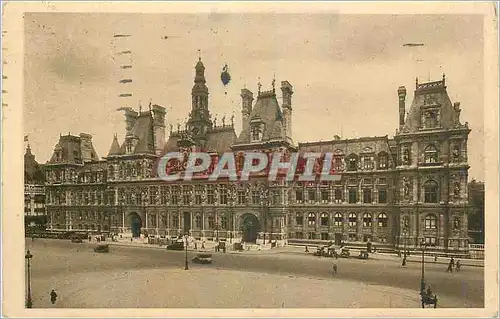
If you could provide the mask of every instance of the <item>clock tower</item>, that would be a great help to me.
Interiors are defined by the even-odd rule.
[[[187,123],[187,130],[193,140],[198,147],[204,148],[206,141],[206,134],[212,127],[212,122],[210,118],[211,117],[208,109],[208,96],[209,94],[204,73],[205,69],[204,65],[200,57],[195,67],[195,72],[194,85],[192,89],[192,109],[189,115],[189,119]]]

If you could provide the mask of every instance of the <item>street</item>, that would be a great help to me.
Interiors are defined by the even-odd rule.
[[[70,283],[73,278],[82,278],[91,274],[96,276],[100,271],[110,278],[125,271],[140,273],[164,269],[182,270],[184,266],[185,253],[181,251],[167,251],[163,249],[152,249],[145,247],[127,247],[110,245],[110,254],[98,254],[93,252],[94,244],[85,243],[78,244],[67,241],[37,239],[33,242],[27,240],[26,244],[34,256],[32,261],[33,295],[39,294],[35,286],[43,281],[48,285],[47,280]],[[287,254],[233,254],[213,253],[213,265],[199,265],[191,263],[191,259],[196,253],[188,252],[190,272],[202,276],[203,271],[217,272],[219,277],[225,271],[238,271],[267,274],[287,279],[282,282],[298,281],[304,279],[329,281],[333,278],[331,271],[333,259],[329,258]],[[348,290],[349,285],[353,285],[357,282],[366,285],[385,286],[397,294],[396,290],[401,289],[410,299],[407,306],[419,306],[418,290],[420,285],[421,271],[421,264],[416,262],[410,263],[404,268],[395,260],[381,260],[337,259],[338,275],[333,279],[337,282],[342,281],[346,286],[342,288]],[[439,307],[484,307],[484,269],[480,267],[465,267],[458,273],[445,273],[445,265],[427,263],[425,267],[425,278],[427,283],[438,296],[440,301]],[[361,294],[351,296],[360,300],[367,298]],[[312,293],[323,294],[323,289],[313,289]],[[362,288],[352,286],[351,291]],[[174,283],[182,287],[184,282]],[[59,287],[47,287],[46,290]],[[147,280],[154,281],[153,276]],[[402,307],[402,305],[391,305],[397,307]]]

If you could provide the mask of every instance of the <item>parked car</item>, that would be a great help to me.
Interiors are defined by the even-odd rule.
[[[211,264],[212,262],[212,254],[204,253],[199,253],[201,254],[197,254],[192,260],[194,263],[203,264]]]
[[[80,237],[74,236],[76,237],[71,238],[71,242],[76,243],[83,243],[83,241]]]
[[[344,248],[346,247],[342,248],[340,256],[342,258],[348,258],[350,257],[350,253],[349,248]]]
[[[181,240],[180,240],[168,245],[167,245],[166,249],[169,250],[178,250],[176,251],[184,250],[184,242]]]
[[[367,251],[363,250],[361,250],[359,255],[358,258],[361,259],[368,259],[368,255],[369,256]]]
[[[98,245],[98,246],[94,248],[94,252],[99,253],[109,253],[109,245],[107,244],[103,245]]]

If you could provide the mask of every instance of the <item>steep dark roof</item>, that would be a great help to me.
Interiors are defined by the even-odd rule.
[[[155,154],[154,143],[154,133],[153,120],[152,115],[150,111],[142,112],[137,116],[134,125],[130,133],[126,138],[133,137],[137,139],[137,144],[133,151],[133,154]],[[126,154],[126,146],[124,142],[120,148],[120,154]]]
[[[111,145],[108,154],[108,156],[119,155],[121,155],[120,147],[116,134],[115,134]]]
[[[231,147],[234,143],[237,137],[233,127],[226,127],[222,128],[217,128],[214,130],[208,132],[206,145],[207,151],[227,152],[231,151]]]
[[[250,122],[255,121],[261,121],[264,125],[262,142],[279,139],[284,140],[286,139],[283,128],[282,118],[283,120],[282,112],[274,91],[268,91],[264,92],[260,92],[250,115]],[[236,144],[246,144],[250,143],[250,126],[244,128],[236,140]]]

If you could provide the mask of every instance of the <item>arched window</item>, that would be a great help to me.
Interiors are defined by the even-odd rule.
[[[436,147],[433,145],[429,145],[425,148],[424,153],[424,161],[426,164],[430,164],[437,163],[438,161],[438,153]]]
[[[303,225],[303,214],[301,213],[297,213],[296,216],[295,221],[296,219],[296,225]]]
[[[321,216],[321,226],[328,226],[328,214],[326,213],[322,213]]]
[[[437,218],[436,216],[432,214],[428,214],[425,218],[425,229],[436,229],[437,227]]]
[[[380,152],[378,156],[378,169],[387,169],[388,167],[388,154],[385,152]]]
[[[351,227],[355,227],[357,224],[357,214],[355,213],[349,213],[348,218],[348,225]]]
[[[424,202],[427,203],[437,203],[438,201],[438,184],[434,181],[430,180],[424,183]]]
[[[363,216],[363,227],[371,227],[372,225],[372,215],[369,213],[365,213]]]
[[[386,214],[387,213],[380,213],[378,216],[378,227],[388,227],[388,218]]]
[[[334,225],[337,226],[342,226],[343,222],[343,215],[340,213],[335,213],[334,218]]]
[[[356,171],[357,169],[357,164],[358,160],[356,155],[352,154],[348,157],[347,164],[347,170],[350,171]]]
[[[308,225],[310,226],[314,226],[316,223],[316,215],[313,213],[309,213],[308,216]]]

